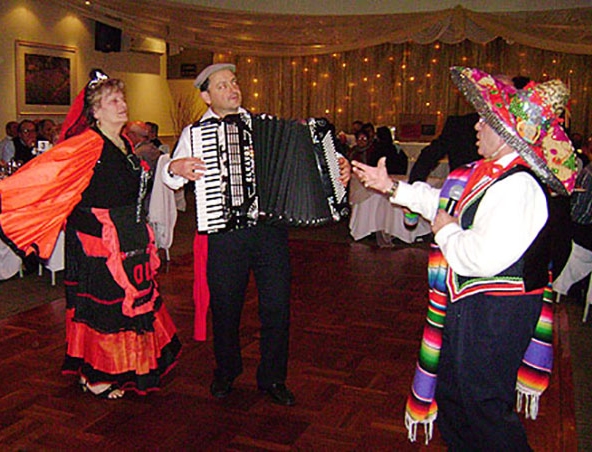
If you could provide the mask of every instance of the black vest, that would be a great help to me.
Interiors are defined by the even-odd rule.
[[[546,223],[530,246],[518,260],[496,276],[514,278],[519,278],[523,279],[526,293],[546,286],[549,279],[548,274],[551,257],[549,217]],[[461,225],[463,229],[468,229],[472,225],[478,206],[487,190],[486,188],[473,203],[464,209],[461,219]],[[527,172],[534,178],[541,187],[546,196],[548,205],[549,199],[549,194],[546,188],[530,169],[521,165],[514,167],[497,179],[492,185],[505,178],[513,174],[520,172]],[[472,277],[464,277],[456,274],[457,281],[462,284],[469,281]]]

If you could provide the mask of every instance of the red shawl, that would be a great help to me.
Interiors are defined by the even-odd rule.
[[[59,233],[73,209],[80,202],[82,193],[88,185],[93,174],[93,169],[102,152],[103,140],[97,133],[89,129],[81,134],[62,142],[43,154],[34,158],[12,175],[0,182],[0,238],[21,255],[25,255],[35,252],[42,259],[48,259],[51,255]]]

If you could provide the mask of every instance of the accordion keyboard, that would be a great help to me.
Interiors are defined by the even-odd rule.
[[[223,195],[220,190],[222,177],[218,160],[219,156],[218,149],[218,124],[209,124],[201,127],[192,129],[193,150],[201,150],[201,156],[198,151],[193,154],[197,157],[201,157],[204,161],[206,168],[204,176],[195,182],[197,225],[198,231],[210,231],[224,228],[226,224]]]
[[[329,175],[336,198],[336,203],[341,203],[345,199],[347,194],[345,186],[340,181],[340,170],[338,160],[338,155],[335,146],[332,134],[328,133],[322,139],[323,150],[329,169]]]

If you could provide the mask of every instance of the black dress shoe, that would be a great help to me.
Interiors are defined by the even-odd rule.
[[[215,377],[210,387],[210,392],[214,397],[219,398],[224,398],[229,395],[232,390],[232,385],[233,381],[223,378]]]
[[[283,384],[274,384],[269,387],[259,389],[265,392],[270,396],[272,402],[279,405],[286,406],[293,406],[295,403],[295,397],[293,393]]]

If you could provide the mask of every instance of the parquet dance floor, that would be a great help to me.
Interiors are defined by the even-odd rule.
[[[97,400],[81,392],[73,380],[59,374],[64,348],[64,301],[59,300],[0,321],[0,451],[62,450],[157,451],[378,451],[446,450],[437,433],[429,446],[408,442],[403,421],[403,410],[413,374],[426,308],[426,248],[420,246],[392,249],[381,249],[361,244],[332,243],[313,240],[292,240],[293,288],[290,370],[287,384],[297,396],[297,406],[289,408],[275,406],[256,390],[255,374],[258,357],[258,328],[255,284],[250,285],[241,332],[245,370],[228,399],[215,401],[209,394],[213,365],[211,338],[202,344],[191,340],[193,313],[191,295],[192,255],[176,256],[158,276],[164,300],[179,330],[184,347],[178,366],[166,377],[161,391],[143,398],[129,393],[120,401]],[[561,305],[556,305],[555,366],[551,387],[542,399],[538,420],[524,420],[532,447],[537,451],[577,451],[569,350],[565,345],[567,318]]]

